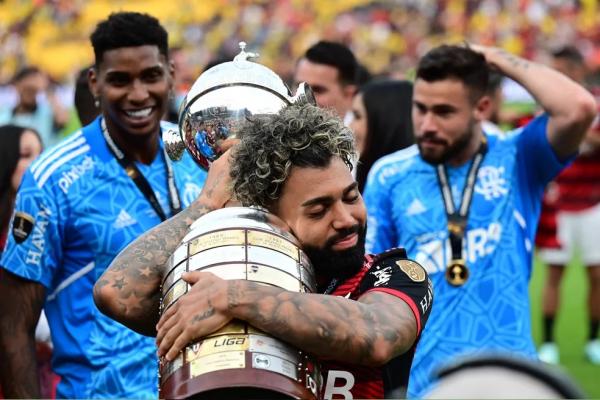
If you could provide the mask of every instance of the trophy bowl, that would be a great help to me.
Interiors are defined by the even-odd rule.
[[[163,138],[167,152],[172,159],[178,160],[186,149],[203,169],[208,170],[210,166],[228,147],[228,141],[239,137],[241,125],[254,116],[276,113],[285,106],[304,103],[316,104],[312,91],[306,83],[301,83],[294,97],[280,77],[267,67],[249,60],[259,55],[245,51],[245,42],[240,43],[241,52],[230,62],[226,62],[215,66],[202,73],[192,86],[181,106],[179,116],[179,130],[168,130],[163,133]]]
[[[160,398],[254,398],[259,399],[272,398],[319,399],[322,382],[319,365],[313,357],[283,341],[257,329],[243,321],[235,320],[210,335],[187,345],[177,358],[171,361],[162,360],[160,364]],[[275,286],[293,292],[316,292],[316,284],[312,265],[285,223],[276,216],[261,209],[244,207],[232,207],[213,211],[201,217],[193,223],[189,232],[169,259],[161,288],[161,315],[192,287],[180,278],[184,272],[198,270],[210,272],[224,279],[245,279],[265,285]]]

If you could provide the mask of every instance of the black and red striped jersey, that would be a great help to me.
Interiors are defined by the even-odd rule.
[[[370,367],[327,361],[323,363],[324,381],[322,392],[324,399],[351,398],[357,399],[370,398],[404,397],[408,383],[409,372],[417,343],[429,315],[433,298],[432,285],[424,268],[414,261],[407,259],[405,249],[393,249],[376,256],[366,254],[364,265],[358,273],[340,284],[331,291],[331,295],[340,296],[358,301],[362,295],[374,291],[384,292],[402,299],[411,308],[417,323],[417,340],[407,352],[393,359],[382,367]]]
[[[556,206],[559,210],[570,211],[578,211],[590,208],[600,203],[600,150],[588,153],[583,153],[576,158],[573,163],[560,173],[556,180],[558,187],[558,196]]]

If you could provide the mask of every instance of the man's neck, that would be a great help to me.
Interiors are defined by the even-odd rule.
[[[151,164],[155,158],[159,148],[158,139],[159,131],[150,135],[134,135],[124,132],[105,118],[106,125],[109,135],[117,146],[125,155],[129,160],[140,162],[147,165]]]
[[[474,133],[470,139],[470,140],[463,150],[449,160],[448,159],[448,164],[453,167],[458,167],[465,164],[472,159],[479,150],[482,142],[484,140],[484,136],[481,128],[481,124],[476,124],[474,128]]]
[[[18,104],[13,110],[13,114],[31,114],[35,112],[37,108],[37,105],[32,105]]]

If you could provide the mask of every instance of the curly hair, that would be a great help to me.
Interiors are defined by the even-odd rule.
[[[258,117],[247,122],[241,129],[241,142],[233,149],[231,174],[234,196],[245,206],[259,206],[271,210],[279,198],[284,184],[290,174],[292,167],[302,167],[323,168],[328,166],[333,157],[340,157],[351,170],[356,155],[353,136],[350,130],[343,125],[342,121],[331,113],[312,105],[287,106],[277,114]]]

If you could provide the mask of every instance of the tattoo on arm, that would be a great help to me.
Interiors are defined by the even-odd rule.
[[[192,323],[200,322],[214,315],[215,314],[215,310],[210,301],[209,299],[208,304],[208,308],[203,312],[195,315],[192,319]]]
[[[503,49],[499,49],[499,54],[509,62],[513,67],[518,68],[528,69],[530,65],[530,62],[524,59],[510,53]]]
[[[213,210],[209,207],[197,204],[187,208],[172,218],[147,232],[127,247],[118,255],[98,281],[94,288],[94,296],[98,306],[102,311],[140,333],[147,335],[156,335],[155,326],[158,320],[159,312],[160,287],[164,271],[164,266],[183,238],[188,231],[190,226],[196,219]]]
[[[378,365],[408,350],[414,343],[416,336],[416,322],[411,310],[401,299],[385,293],[373,292],[364,295],[359,302],[328,295],[294,293],[275,288],[262,286],[245,280],[229,286],[228,301],[232,315],[297,346],[321,357],[368,365]]]
[[[37,369],[35,342],[35,330],[45,298],[45,289],[41,284],[20,278],[5,270],[0,270],[0,347],[3,351],[0,351],[0,383],[5,398],[40,398],[40,393]]]
[[[225,171],[219,171],[219,173],[216,177],[214,181],[206,189],[206,194],[207,198],[212,198],[215,188],[222,184],[221,183],[225,175]]]

